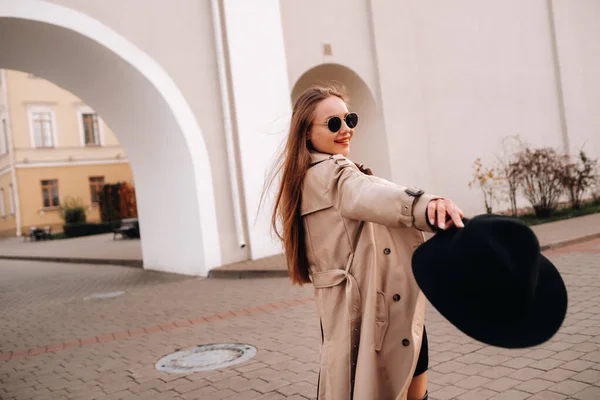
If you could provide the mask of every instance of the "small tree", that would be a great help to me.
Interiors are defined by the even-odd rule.
[[[599,198],[600,190],[600,173],[597,171],[595,174],[594,180],[590,186],[590,188],[592,195],[593,202],[596,206],[596,204],[600,204],[600,196]]]
[[[558,201],[563,191],[563,187],[561,183],[562,172],[564,167],[563,159],[557,153],[554,149],[550,148],[531,149],[526,147],[516,155],[514,166],[520,185],[522,186],[524,195],[532,206],[537,217],[544,218],[549,217],[558,205]]]
[[[596,178],[596,172],[597,160],[588,157],[582,149],[579,154],[579,158],[572,162],[568,162],[568,156],[565,156],[566,165],[565,165],[561,175],[561,182],[570,199],[573,208],[577,209],[581,208],[584,195],[590,188],[591,190]]]
[[[518,213],[517,200],[517,193],[519,185],[519,177],[518,164],[516,163],[515,154],[520,150],[524,149],[525,145],[521,140],[518,135],[506,137],[502,141],[502,151],[501,155],[497,157],[498,166],[497,169],[499,176],[506,184],[504,189],[511,207],[511,214],[516,217]]]
[[[468,185],[470,189],[474,185],[478,185],[482,192],[484,197],[484,204],[487,213],[493,213],[493,203],[496,198],[495,192],[501,179],[494,167],[488,168],[484,167],[480,158],[477,158],[473,164],[473,180]]]
[[[87,219],[86,210],[82,203],[81,199],[77,198],[77,199],[70,197],[66,197],[62,203],[59,209],[60,215],[66,224],[85,223]]]
[[[137,212],[135,194],[134,188],[125,182],[110,184],[105,184],[99,192],[99,203],[101,218],[101,220],[105,222],[116,221],[123,219],[137,217]]]

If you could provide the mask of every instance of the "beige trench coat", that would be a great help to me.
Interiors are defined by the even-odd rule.
[[[426,220],[426,205],[435,196],[424,194],[416,198],[404,192],[406,188],[376,177],[364,174],[353,162],[342,156],[311,152],[312,162],[304,180],[301,209],[305,231],[306,247],[322,334],[319,382],[319,400],[404,400],[416,366],[422,340],[425,300],[412,275],[411,260],[413,252],[424,240],[423,231],[432,231]]]

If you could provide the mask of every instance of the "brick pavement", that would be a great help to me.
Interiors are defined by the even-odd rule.
[[[286,278],[247,280],[208,280],[121,267],[73,265],[0,260],[0,321],[2,334],[0,354],[11,354],[12,359],[0,360],[0,399],[309,399],[315,397],[318,366],[318,333],[310,287],[292,287]],[[426,320],[430,344],[430,399],[494,399],[563,399],[600,400],[600,239],[544,253],[558,265],[569,289],[570,301],[567,318],[561,331],[548,343],[531,349],[507,350],[483,345],[468,338],[446,322],[432,307],[428,308]],[[223,370],[181,374],[169,374],[155,370],[154,365],[159,358],[176,350],[202,344],[224,342],[250,343],[259,350],[250,361]],[[83,300],[90,294],[121,289],[125,295],[104,300]]]

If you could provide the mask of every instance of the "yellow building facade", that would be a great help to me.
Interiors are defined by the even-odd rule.
[[[53,231],[61,231],[63,222],[60,216],[59,208],[69,197],[78,201],[87,208],[87,221],[101,221],[97,201],[97,189],[106,183],[127,182],[133,185],[133,175],[126,155],[115,135],[97,114],[79,98],[52,83],[29,74],[10,70],[0,70],[0,236],[11,236],[29,233],[30,226],[40,228],[51,226]]]

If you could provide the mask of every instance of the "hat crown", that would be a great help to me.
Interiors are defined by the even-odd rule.
[[[490,215],[467,221],[464,229],[459,229],[454,238],[455,254],[458,258],[457,262],[465,264],[459,270],[463,276],[461,289],[472,294],[476,299],[480,299],[478,306],[487,313],[494,315],[509,313],[526,315],[529,306],[532,302],[536,287],[539,261],[539,244],[533,232],[524,224],[502,217]]]

